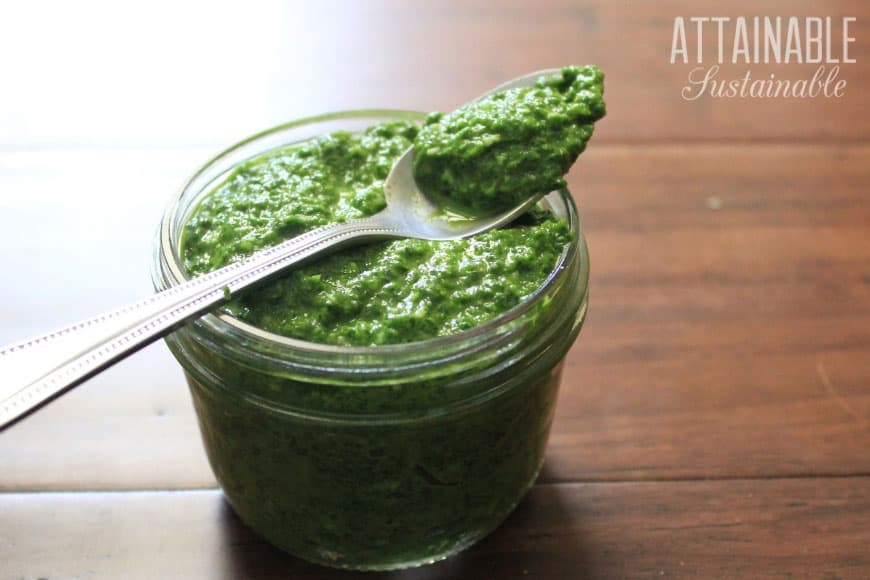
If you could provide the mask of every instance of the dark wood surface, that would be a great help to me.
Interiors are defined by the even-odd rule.
[[[591,305],[584,331],[568,356],[547,462],[539,483],[504,526],[464,555],[393,578],[767,577],[870,577],[870,113],[870,4],[859,2],[617,2],[597,1],[433,2],[322,2],[203,12],[118,9],[89,24],[65,7],[47,24],[34,7],[0,20],[0,54],[29,54],[27,58],[1,60],[7,89],[0,96],[0,261],[5,273],[0,290],[0,342],[11,341],[148,294],[152,236],[164,204],[189,173],[221,148],[258,129],[305,114],[360,107],[449,108],[518,73],[573,62],[597,62],[607,71],[608,116],[569,179],[584,221],[592,260]],[[0,434],[0,578],[334,578],[344,575],[296,561],[266,546],[242,526],[224,505],[203,455],[190,401],[177,366],[163,345],[156,344],[88,382],[37,414]],[[842,66],[849,88],[842,99],[683,101],[678,93],[691,66],[668,64],[673,17],[717,15],[854,15],[855,64]],[[774,69],[782,76],[802,76],[806,65]],[[240,87],[227,70],[243,74],[248,84]]]
[[[470,550],[435,565],[389,574],[365,574],[358,577],[410,580],[495,578],[493,579],[680,576],[684,577],[819,578],[866,577],[870,556],[867,550],[866,523],[870,515],[870,477],[774,480],[538,484],[503,526]],[[156,578],[265,578],[337,579],[355,575],[308,564],[270,547],[241,524],[216,490],[178,492],[13,493],[0,496],[4,524],[15,528],[0,545],[0,561],[15,563],[25,578],[64,577],[71,571],[86,577],[151,579]],[[88,529],[86,542],[78,536]]]

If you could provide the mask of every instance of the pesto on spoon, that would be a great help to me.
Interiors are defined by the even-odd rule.
[[[591,138],[595,122],[605,115],[603,96],[603,73],[596,66],[572,67],[561,69],[561,74],[540,76],[532,86],[522,86],[498,91],[447,114],[432,113],[415,139],[414,178],[424,193],[446,199],[453,209],[473,215],[487,215],[516,207],[535,195],[565,187],[564,176]]]

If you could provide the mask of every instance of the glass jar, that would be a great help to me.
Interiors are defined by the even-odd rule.
[[[487,323],[455,335],[407,344],[372,347],[345,347],[312,343],[268,333],[222,313],[208,314],[172,333],[165,341],[186,373],[208,459],[227,499],[242,520],[271,543],[299,557],[333,567],[364,570],[388,570],[434,562],[471,545],[502,523],[533,483],[542,464],[557,395],[562,360],[581,328],[587,305],[588,255],[573,201],[565,190],[546,195],[542,203],[569,224],[573,236],[544,285],[519,305]],[[422,121],[424,114],[404,111],[352,111],[295,121],[257,134],[215,157],[194,175],[168,207],[159,230],[153,269],[154,286],[160,291],[186,279],[179,252],[181,230],[200,200],[237,164],[270,150],[339,129],[357,131],[376,122],[399,119]]]

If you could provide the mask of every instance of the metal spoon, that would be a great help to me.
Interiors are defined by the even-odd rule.
[[[414,148],[410,147],[395,163],[385,182],[386,209],[370,217],[318,228],[268,249],[258,252],[243,260],[153,295],[141,301],[49,333],[5,346],[0,351],[0,431],[32,411],[147,344],[169,333],[184,323],[209,311],[228,300],[231,295],[301,262],[351,244],[375,239],[398,238],[419,238],[431,240],[449,240],[467,237],[507,224],[524,213],[538,201],[539,195],[504,213],[472,219],[462,219],[447,213],[418,189],[413,176]],[[557,68],[524,75],[497,87],[481,97],[510,88],[531,86],[539,77],[560,74]]]

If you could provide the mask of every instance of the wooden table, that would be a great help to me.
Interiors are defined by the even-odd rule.
[[[870,4],[854,1],[615,2],[606,0],[405,2],[385,1],[213,6],[60,4],[52,9],[20,6],[0,14],[0,243],[4,276],[0,291],[0,341],[11,341],[148,294],[150,245],[162,207],[187,174],[221,148],[258,129],[312,113],[367,106],[446,110],[516,74],[568,63],[597,62],[607,73],[608,117],[569,178],[588,236],[592,260],[591,310],[582,335],[569,354],[546,465],[538,483],[505,525],[474,548],[436,566],[390,575],[395,578],[766,577],[870,578],[870,112]],[[202,453],[192,408],[179,369],[162,344],[155,344],[0,435],[0,578],[339,578],[342,574],[298,561],[267,546],[239,523],[224,503]],[[693,65],[669,62],[674,16],[852,16],[853,64],[843,64],[839,75],[849,83],[842,98],[683,100],[680,92]],[[724,65],[721,75],[809,76],[816,65]]]

